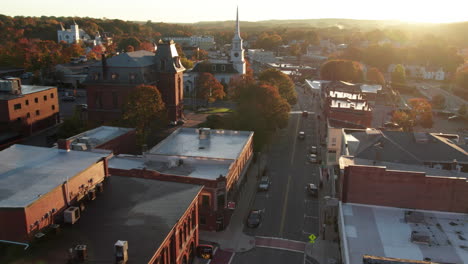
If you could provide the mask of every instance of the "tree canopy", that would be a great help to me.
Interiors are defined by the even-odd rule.
[[[321,79],[326,80],[332,80],[352,82],[362,82],[364,77],[361,64],[355,61],[338,59],[336,60],[330,60],[321,65],[320,72]]]
[[[400,64],[397,64],[391,74],[391,78],[392,82],[397,83],[405,83],[406,81],[406,74],[404,66]]]
[[[206,100],[209,102],[213,102],[217,99],[223,99],[226,95],[224,91],[224,87],[211,73],[203,72],[198,75],[198,78],[196,84],[197,94],[197,98]]]
[[[122,116],[123,124],[130,127],[135,127],[137,131],[138,140],[140,144],[145,144],[148,134],[153,130],[167,125],[167,112],[159,90],[155,86],[145,85],[140,85],[133,89],[129,95],[127,96],[123,106],[123,112]]]
[[[280,95],[291,105],[297,104],[297,95],[295,90],[295,86],[292,80],[285,74],[276,69],[268,69],[262,72],[261,72],[258,78],[261,81],[277,87]]]
[[[372,67],[369,69],[368,69],[366,78],[369,83],[373,84],[377,84],[384,85],[385,83],[385,79],[383,75],[379,70],[378,68]]]

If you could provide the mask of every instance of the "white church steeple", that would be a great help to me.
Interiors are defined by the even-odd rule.
[[[246,73],[246,69],[244,57],[243,41],[240,35],[240,31],[239,18],[238,8],[237,7],[236,18],[236,27],[234,36],[232,41],[231,54],[231,60],[235,69],[241,74],[245,74]]]

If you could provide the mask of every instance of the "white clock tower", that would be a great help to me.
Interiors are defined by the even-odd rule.
[[[231,60],[235,69],[241,74],[245,74],[246,72],[246,63],[244,59],[244,56],[243,41],[240,35],[239,18],[238,13],[238,9],[237,7],[236,20],[236,30],[232,41],[231,54]]]

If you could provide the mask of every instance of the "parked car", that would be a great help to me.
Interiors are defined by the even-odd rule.
[[[314,197],[318,197],[318,189],[315,184],[309,183],[308,185],[307,183],[306,189],[309,195],[313,196]]]
[[[64,96],[62,99],[62,101],[67,102],[73,102],[77,99],[73,96]]]
[[[308,157],[308,161],[311,163],[317,163],[317,155],[315,154],[309,154]]]
[[[247,226],[251,228],[255,228],[259,226],[261,222],[262,218],[262,214],[261,210],[251,210],[247,219]]]
[[[258,188],[259,191],[268,191],[269,187],[271,183],[268,176],[263,176],[260,181]]]
[[[88,107],[87,104],[78,104],[77,106],[76,104],[76,109],[80,111],[87,111]]]
[[[317,154],[318,153],[317,150],[317,146],[312,145],[311,147],[310,145],[309,152],[309,153],[313,154]]]
[[[305,132],[301,131],[300,131],[298,135],[298,138],[301,139],[305,139]]]
[[[303,117],[307,117],[308,115],[308,111],[303,111],[302,114]]]
[[[447,118],[449,119],[447,120],[452,121],[462,121],[464,118],[461,116],[457,115],[453,115]]]

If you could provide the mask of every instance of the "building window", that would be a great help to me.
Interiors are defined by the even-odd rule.
[[[94,81],[95,80],[99,80],[100,76],[100,74],[98,73],[94,73],[93,76]]]
[[[112,92],[112,96],[113,104],[114,109],[117,109],[118,107],[118,96],[117,92]]]
[[[116,73],[112,73],[111,76],[112,80],[117,80],[119,77],[120,76]]]
[[[206,218],[204,216],[200,216],[199,219],[201,225],[206,225]]]
[[[21,104],[19,103],[20,104],[15,104],[14,106],[14,110],[22,109],[21,108]]]
[[[221,71],[223,71],[223,73],[226,69],[225,65],[222,65],[221,67]]]
[[[55,110],[55,105],[53,105],[51,106],[52,110]]]
[[[136,74],[135,73],[131,73],[130,72],[129,77],[130,82],[133,82],[136,78]]]
[[[28,111],[27,115],[27,118],[30,118],[30,113]]]
[[[21,121],[21,117],[19,117],[18,116],[17,121]]]
[[[212,65],[212,71],[215,72],[216,70],[216,65]]]
[[[54,94],[52,92],[50,95],[51,98],[54,98]]]
[[[40,110],[36,110],[36,116],[39,116],[40,114]]]
[[[25,100],[25,105],[29,105],[29,100]]]
[[[182,248],[183,240],[183,236],[182,238],[183,234],[182,236],[183,231],[181,230],[179,230],[179,248]]]
[[[96,108],[98,109],[102,109],[102,92],[96,92],[96,99],[95,97],[96,103]]]
[[[225,207],[225,197],[224,193],[222,194],[218,194],[217,199],[217,204],[218,210],[219,210]]]
[[[43,97],[44,101],[47,101],[47,95],[44,95]]]
[[[166,68],[166,61],[163,59],[161,59],[160,62],[161,63],[160,66],[160,70],[165,70]]]
[[[210,205],[210,196],[208,195],[202,195],[202,207],[209,207]]]
[[[35,103],[38,103],[38,98],[37,97],[34,99]]]
[[[194,209],[192,212],[192,227],[194,230],[196,223],[196,212]]]

